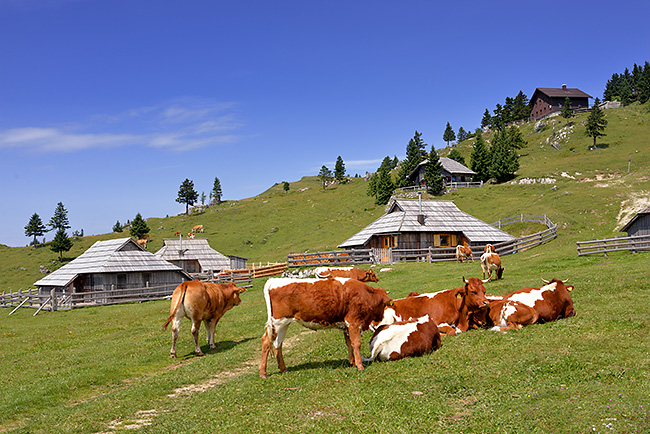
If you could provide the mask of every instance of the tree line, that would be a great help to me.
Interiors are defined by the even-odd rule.
[[[604,101],[619,101],[626,105],[637,101],[642,104],[646,102],[650,99],[650,64],[647,60],[642,67],[634,63],[631,73],[627,67],[622,74],[614,73],[611,78],[607,81],[603,94]]]

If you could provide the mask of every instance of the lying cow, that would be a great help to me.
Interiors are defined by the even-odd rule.
[[[195,353],[198,357],[203,355],[198,343],[199,328],[203,320],[207,333],[207,342],[211,349],[215,349],[214,337],[216,326],[221,317],[229,310],[241,303],[240,295],[245,289],[239,288],[233,283],[223,284],[200,282],[196,280],[183,282],[175,288],[172,295],[170,315],[163,327],[165,331],[168,325],[172,321],[172,345],[170,353],[171,358],[176,358],[176,344],[182,318],[187,316],[192,322],[192,334],[195,344]]]
[[[482,281],[476,278],[463,279],[464,286],[455,289],[425,294],[412,293],[408,297],[395,300],[393,306],[386,308],[383,319],[377,326],[415,319],[428,315],[438,327],[441,333],[448,335],[453,335],[459,332],[467,331],[469,327],[469,315],[490,304],[485,296],[485,288]]]
[[[462,263],[464,259],[469,259],[473,262],[474,262],[471,248],[468,246],[466,241],[464,241],[463,245],[460,245],[460,244],[456,246],[456,261]]]
[[[360,350],[361,332],[368,329],[372,321],[380,321],[385,307],[392,303],[384,289],[371,287],[357,280],[341,278],[321,279],[305,279],[271,278],[265,283],[264,292],[268,315],[265,332],[262,338],[262,349],[259,371],[262,378],[267,377],[267,360],[269,352],[275,350],[279,370],[285,373],[287,369],[282,355],[282,345],[289,325],[295,321],[310,329],[337,328],[343,330],[348,350],[348,360],[359,370],[364,370]]]
[[[486,251],[486,252],[481,255],[481,266],[483,274],[483,278],[485,281],[485,275],[487,271],[488,277],[487,282],[491,281],[492,276],[492,272],[495,271],[496,279],[501,279],[504,269],[501,265],[501,260],[498,254],[492,251]]]
[[[407,357],[414,357],[424,355],[440,348],[441,344],[440,332],[434,321],[430,320],[429,315],[423,317],[415,320],[397,322],[389,324],[383,324],[376,329],[371,339],[370,346],[371,357],[364,361],[379,361],[398,360]]]
[[[352,267],[339,267],[335,268],[323,267],[319,267],[314,270],[315,277],[324,278],[338,277],[345,278],[349,278],[365,282],[378,282],[378,278],[373,270],[363,270]]]
[[[565,285],[566,281],[555,279],[549,281],[544,280],[545,286],[534,288],[524,288],[503,296],[496,296],[490,303],[484,322],[487,327],[492,327],[492,330],[501,331],[512,329],[519,329],[525,326],[540,322],[546,322],[569,317],[575,315],[572,298],[569,293],[574,287],[570,285]],[[479,319],[478,323],[484,321]]]

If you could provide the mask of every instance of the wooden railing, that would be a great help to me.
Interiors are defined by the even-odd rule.
[[[582,256],[592,254],[602,254],[606,255],[611,252],[620,251],[639,251],[650,250],[650,235],[646,235],[644,236],[618,237],[603,239],[599,239],[588,241],[577,241],[577,246],[578,256]]]
[[[371,249],[364,249],[362,250],[350,250],[308,253],[301,253],[295,254],[291,252],[288,256],[288,267],[315,266],[340,265],[345,265],[366,264],[374,262]]]

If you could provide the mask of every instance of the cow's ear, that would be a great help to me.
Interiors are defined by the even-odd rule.
[[[237,288],[236,291],[241,294],[242,293],[246,291],[246,288]]]
[[[389,300],[387,305],[390,306],[394,306],[394,302],[391,298],[391,300]]]
[[[574,286],[572,285],[567,285],[565,286],[567,290],[567,291],[571,292],[574,288]]]

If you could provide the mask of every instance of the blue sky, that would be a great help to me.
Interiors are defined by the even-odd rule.
[[[34,212],[47,224],[59,201],[65,205],[73,231],[83,229],[86,235],[109,232],[117,219],[123,222],[140,213],[147,218],[183,213],[185,205],[174,202],[180,185],[185,178],[193,180],[196,191],[208,194],[216,176],[221,180],[225,200],[252,197],[277,183],[317,174],[322,165],[332,167],[340,154],[350,175],[375,170],[386,155],[403,157],[408,141],[418,129],[426,143],[440,149],[446,123],[472,131],[479,125],[483,112],[522,90],[530,97],[536,87],[575,87],[600,98],[610,75],[650,60],[650,2],[645,0],[617,2],[595,1],[496,2],[474,1],[440,2],[426,1],[245,1],[195,0],[188,2],[160,0],[0,0],[0,227],[0,243],[17,247],[30,242],[23,229]]]

